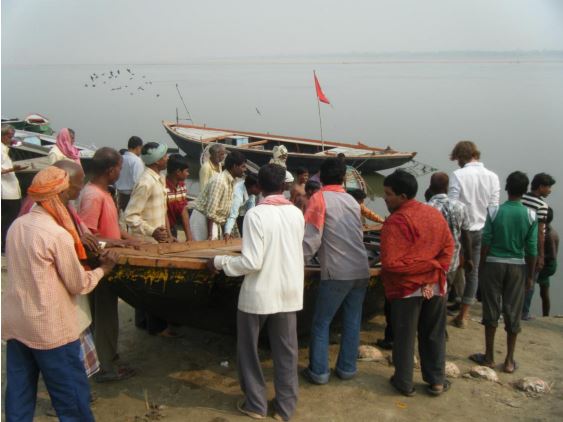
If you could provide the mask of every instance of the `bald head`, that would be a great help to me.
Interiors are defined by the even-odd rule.
[[[56,167],[65,171],[69,176],[69,181],[68,196],[71,201],[77,199],[83,187],[84,183],[85,174],[82,167],[77,163],[73,161],[67,160],[60,160],[52,165]]]
[[[432,175],[430,181],[430,189],[433,194],[442,194],[448,192],[449,176],[445,173],[441,172],[437,172]]]

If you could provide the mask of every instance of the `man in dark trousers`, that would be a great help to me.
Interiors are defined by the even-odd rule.
[[[414,199],[418,188],[415,176],[400,169],[385,178],[384,183],[385,201],[388,209],[391,213],[384,224],[381,235],[381,248],[382,278],[384,283],[386,298],[391,301],[391,324],[395,333],[393,348],[393,360],[395,367],[395,372],[390,381],[394,388],[402,394],[408,396],[414,395],[413,376],[415,338],[418,332],[418,340],[423,380],[429,384],[427,390],[430,395],[440,395],[449,388],[450,384],[445,378],[445,335],[446,313],[445,306],[446,276],[454,251],[454,242],[446,220],[438,210]]]

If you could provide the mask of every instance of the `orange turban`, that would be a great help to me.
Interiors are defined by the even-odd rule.
[[[28,189],[28,196],[40,205],[54,218],[56,222],[70,233],[74,241],[75,249],[80,260],[86,259],[86,253],[73,221],[66,207],[62,202],[59,196],[60,193],[68,189],[69,185],[69,176],[64,170],[51,166],[42,170],[34,177],[31,185]]]

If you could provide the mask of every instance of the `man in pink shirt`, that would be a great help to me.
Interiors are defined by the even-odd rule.
[[[76,316],[76,295],[88,293],[95,287],[101,278],[112,270],[117,260],[115,252],[101,252],[100,257],[101,267],[86,272],[79,260],[87,257],[78,234],[66,207],[69,200],[69,175],[63,170],[52,166],[38,172],[27,192],[38,205],[27,214],[17,219],[10,228],[7,237],[6,252],[8,259],[8,282],[3,285],[2,306],[2,338],[7,341],[6,358],[7,380],[5,413],[8,421],[32,420],[35,408],[38,376],[41,372],[59,420],[94,421],[89,405],[90,391],[87,376],[80,358],[79,326]]]
[[[93,175],[90,181],[84,188],[81,195],[78,213],[82,221],[86,226],[97,238],[110,240],[112,244],[130,244],[136,242],[130,235],[120,229],[118,222],[118,211],[112,196],[107,187],[115,182],[119,177],[123,160],[121,155],[114,149],[108,147],[104,147],[97,150],[92,159],[92,171]],[[119,325],[118,316],[118,298],[107,281],[103,278],[96,288],[90,295],[90,300],[94,331],[94,340],[101,368],[94,378],[96,382],[118,381],[134,376],[134,371],[126,366],[113,364],[118,358],[117,349]]]

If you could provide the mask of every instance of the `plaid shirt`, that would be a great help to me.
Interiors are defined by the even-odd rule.
[[[96,350],[93,336],[89,327],[80,335],[80,358],[84,366],[86,373],[88,377],[92,376],[100,370],[100,363],[97,354]]]
[[[167,210],[167,194],[164,180],[160,175],[150,168],[146,167],[138,182],[133,189],[129,203],[125,211],[125,221],[132,233],[151,237],[155,229],[161,226],[166,226]]]
[[[230,213],[233,197],[233,191],[234,179],[228,170],[224,170],[218,175],[210,180],[196,201],[195,208],[204,215],[219,225],[223,225],[226,221]]]
[[[48,350],[65,345],[78,339],[80,334],[77,313],[76,295],[86,294],[92,291],[104,274],[101,268],[90,271],[85,270],[77,257],[72,237],[41,206],[36,206],[27,214],[17,219],[10,227],[6,247],[8,278],[3,280],[2,309],[2,336],[4,340],[15,339],[34,349]]]
[[[432,206],[440,211],[446,220],[452,234],[455,244],[454,253],[449,268],[449,272],[455,271],[459,265],[459,258],[461,247],[461,230],[470,230],[470,225],[469,216],[465,204],[457,200],[449,198],[446,194],[436,194],[429,200],[428,205]]]

